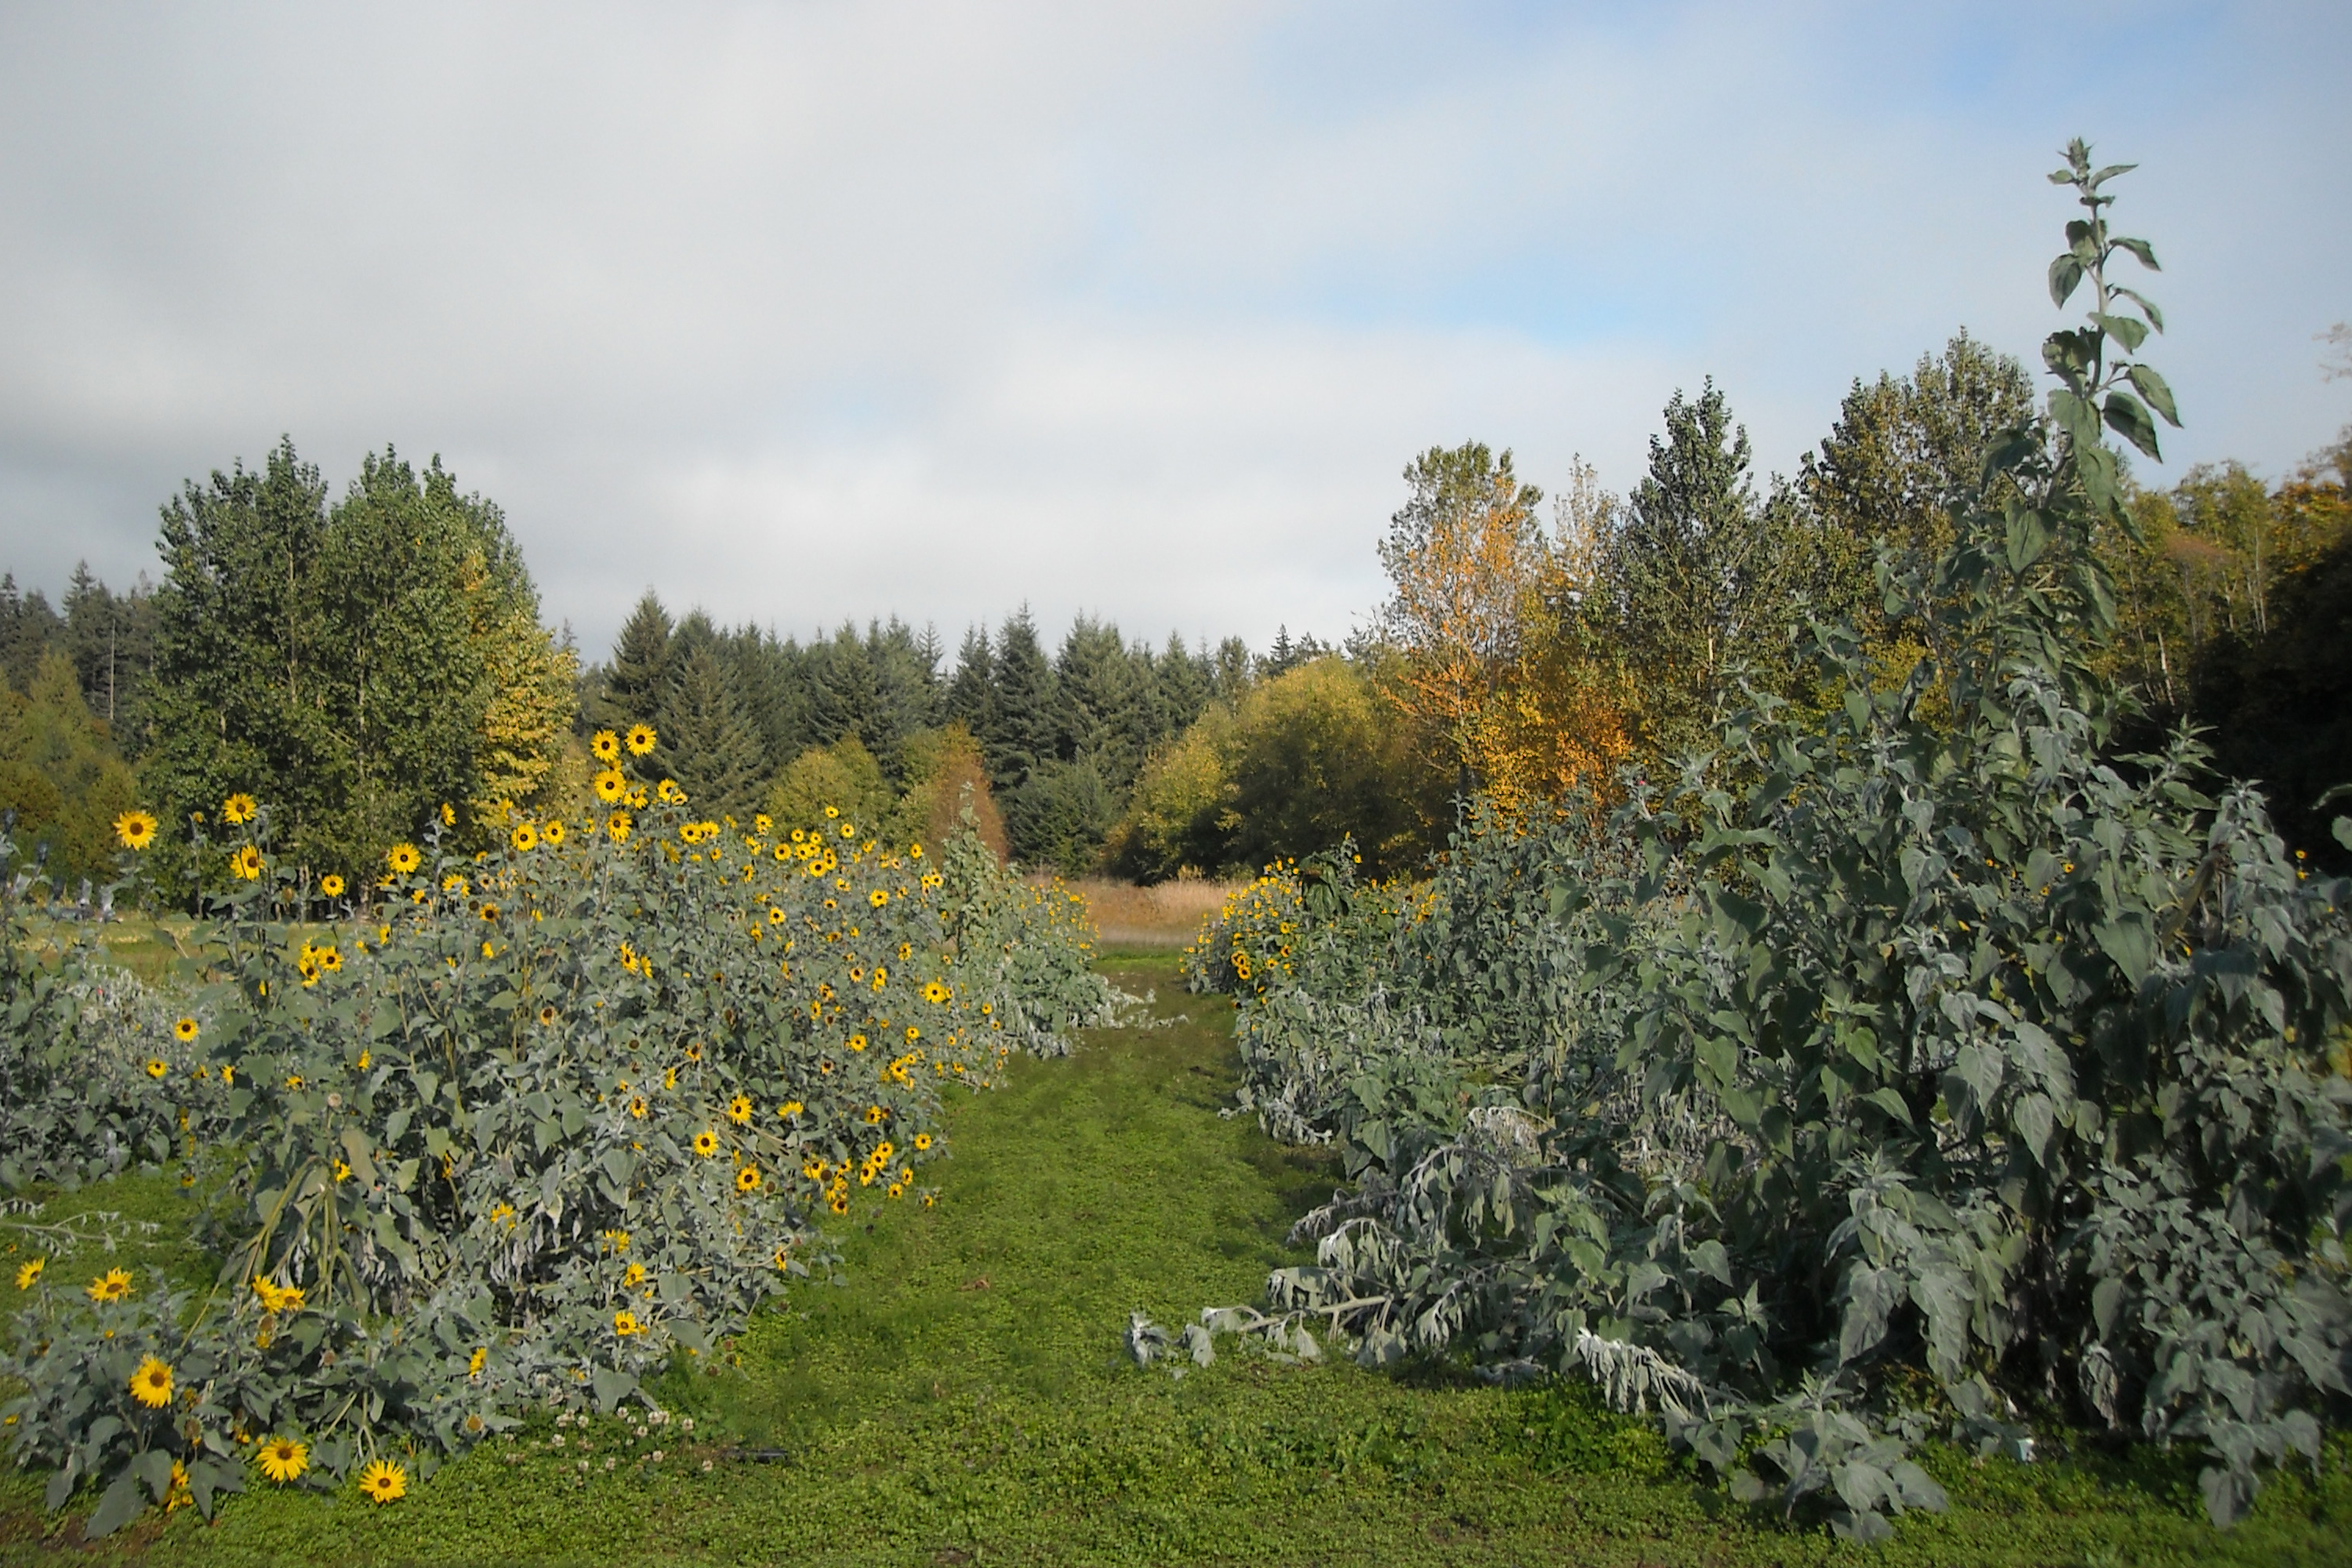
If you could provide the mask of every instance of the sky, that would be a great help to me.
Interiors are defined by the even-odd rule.
[[[1013,4],[61,5],[0,0],[0,567],[55,595],[79,560],[117,586],[156,573],[156,510],[184,484],[290,440],[340,490],[372,449],[442,461],[505,511],[554,620],[599,658],[641,593],[794,637],[895,614],[946,639],[1027,605],[1050,637],[1083,612],[1150,640],[1346,634],[1383,595],[1375,549],[1416,451],[1475,439],[1515,450],[1520,475],[1557,490],[1580,455],[1618,492],[1638,481],[1664,402],[1712,375],[1752,435],[1759,471],[1793,473],[1855,378],[1904,371],[1960,328],[2035,365],[2042,336],[2063,323],[2042,282],[2072,199],[2043,178],[2073,135],[2139,169],[2117,184],[2117,229],[2151,238],[2165,269],[2145,280],[2171,329],[2144,353],[2175,386],[2184,419],[2150,480],[2230,458],[2276,478],[2352,422],[2352,380],[2326,381],[2318,333],[2352,314],[2351,7],[2336,5],[1800,5]]]

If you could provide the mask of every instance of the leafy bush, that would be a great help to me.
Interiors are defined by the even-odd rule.
[[[1934,563],[1882,558],[1889,610],[1926,628],[1928,656],[1887,690],[1849,628],[1820,627],[1812,649],[1823,717],[1758,695],[1668,795],[1639,784],[1603,834],[1478,822],[1392,931],[1359,925],[1355,964],[1309,964],[1239,994],[1244,1056],[1269,1131],[1340,1139],[1354,1183],[1301,1228],[1320,1238],[1318,1265],[1274,1274],[1271,1314],[1213,1313],[1203,1324],[1285,1337],[1319,1319],[1376,1364],[1414,1354],[1465,1354],[1498,1379],[1578,1372],[1620,1409],[1659,1408],[1668,1436],[1750,1500],[1824,1512],[1839,1533],[1881,1539],[1892,1514],[1943,1500],[1906,1450],[1932,1430],[2030,1458],[2032,1416],[2200,1445],[2206,1507],[2218,1523],[2243,1512],[2263,1461],[2309,1458],[2352,1394],[2352,1310],[2342,1228],[2352,1202],[2352,1088],[2330,1063],[2352,1027],[2352,883],[2314,876],[2280,841],[2250,788],[2203,794],[2204,752],[2186,737],[2155,757],[2107,754],[2121,705],[2088,664],[2113,616],[2088,536],[2118,509],[2115,456],[2097,444],[2101,421],[2153,453],[2163,382],[2107,349],[2143,340],[2103,269],[2130,241],[2105,233],[2102,184],[2078,142],[2065,172],[2090,210],[2053,269],[2053,296],[2094,285],[2092,326],[2053,339],[2052,425],[2017,431],[1954,507],[1955,543]],[[1318,951],[1318,910],[1301,897],[1297,951]]]
[[[30,1174],[90,1173],[102,1132],[158,1159],[157,1121],[199,1103],[209,1120],[183,1152],[215,1166],[227,1210],[210,1240],[226,1262],[220,1286],[199,1301],[144,1285],[28,1278],[2,1367],[26,1386],[5,1411],[18,1463],[52,1468],[51,1507],[87,1481],[103,1490],[92,1530],[114,1528],[145,1503],[235,1489],[264,1439],[301,1446],[300,1475],[339,1477],[359,1465],[393,1490],[533,1405],[613,1409],[662,1368],[709,1357],[790,1279],[830,1265],[816,1214],[847,1214],[854,1197],[934,1202],[918,1171],[945,1149],[936,1119],[946,1085],[990,1086],[1013,1049],[1064,1049],[1055,1032],[1111,1008],[1117,994],[1085,971],[1086,913],[1053,891],[1013,886],[976,844],[891,851],[836,814],[813,830],[695,819],[667,780],[653,799],[610,773],[586,821],[513,821],[499,854],[396,846],[367,903],[298,882],[276,864],[268,810],[233,797],[224,858],[240,877],[200,936],[189,1010],[195,1054],[90,1082],[81,1056],[133,1058],[154,1025],[145,1013],[100,1017],[89,953],[47,975],[11,940],[3,1073],[38,1090],[8,1105]]]

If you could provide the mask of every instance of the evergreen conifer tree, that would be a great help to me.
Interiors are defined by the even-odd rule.
[[[992,710],[981,738],[994,786],[1001,794],[1022,785],[1039,763],[1056,755],[1054,672],[1040,644],[1034,625],[1025,605],[1005,622],[998,636]],[[1015,853],[1026,853],[1016,839]]]
[[[943,700],[944,716],[950,722],[961,722],[974,738],[986,734],[992,712],[995,664],[994,652],[987,628],[982,625],[969,627],[961,646],[955,673],[948,684]]]
[[[674,625],[656,595],[650,589],[642,596],[619,634],[593,718],[595,726],[621,731],[636,722],[656,722],[671,681]]]
[[[650,759],[686,790],[693,811],[712,820],[729,815],[746,819],[756,807],[761,775],[760,745],[733,668],[714,637],[690,637],[666,702],[661,749]]]

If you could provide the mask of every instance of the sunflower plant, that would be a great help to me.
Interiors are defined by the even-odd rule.
[[[2050,411],[1998,446],[1979,483],[1951,499],[1955,542],[1937,559],[1882,556],[1886,598],[1927,631],[1927,654],[1891,688],[1849,626],[1814,630],[1815,713],[1757,692],[1669,791],[1634,780],[1605,830],[1471,822],[1409,916],[1358,956],[1237,991],[1243,1054],[1268,1131],[1342,1143],[1351,1184],[1301,1225],[1318,1262],[1273,1275],[1266,1310],[1214,1310],[1181,1341],[1199,1358],[1229,1331],[1295,1351],[1308,1324],[1372,1363],[1458,1356],[1495,1378],[1585,1377],[1619,1408],[1658,1412],[1670,1437],[1748,1503],[1868,1542],[1944,1496],[1911,1453],[1929,1435],[2030,1460],[2037,1420],[2195,1449],[2210,1518],[2241,1518],[2270,1465],[2319,1462],[2323,1433],[2352,1417],[2352,1089],[2337,1064],[2352,1034],[2352,883],[2309,871],[2249,786],[2218,784],[2191,736],[2149,756],[2116,753],[2126,702],[2097,673],[2114,608],[2090,536],[2125,517],[2105,427],[2153,455],[2170,391],[2136,355],[2161,317],[2107,269],[2153,251],[2106,228],[2112,179],[2078,142],[2056,176],[2084,205],[2050,273],[2053,300],[2090,289],[2088,323],[2052,338]],[[1149,1363],[1180,1342],[1139,1321],[1129,1343]]]
[[[862,1205],[937,1201],[922,1170],[949,1148],[939,1116],[947,1087],[990,1088],[1016,1050],[1061,1049],[1060,1033],[1113,1005],[1117,994],[1085,970],[1092,927],[1064,895],[1010,883],[983,848],[887,847],[847,818],[782,835],[699,815],[667,778],[630,787],[582,819],[510,820],[492,851],[458,852],[436,821],[391,850],[362,904],[331,928],[307,922],[310,890],[273,856],[268,804],[235,801],[230,880],[192,947],[200,973],[185,1004],[202,1020],[191,1080],[215,1085],[225,1200],[206,1238],[225,1265],[220,1285],[200,1302],[154,1302],[137,1342],[172,1364],[190,1413],[171,1428],[110,1426],[73,1361],[107,1331],[85,1301],[42,1281],[12,1335],[11,1366],[28,1384],[11,1431],[19,1462],[54,1468],[53,1501],[89,1483],[123,1508],[122,1479],[157,1452],[194,1464],[267,1440],[265,1468],[323,1486],[363,1468],[378,1501],[530,1407],[614,1409],[667,1367],[708,1365],[759,1305],[834,1262],[821,1225]],[[645,764],[656,743],[641,725],[618,745]],[[181,1318],[179,1349],[158,1349]]]

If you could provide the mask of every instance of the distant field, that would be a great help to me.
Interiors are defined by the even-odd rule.
[[[1204,918],[1215,912],[1238,883],[1203,880],[1171,881],[1143,888],[1111,879],[1089,878],[1065,882],[1088,900],[1105,948],[1171,948],[1182,946],[1196,935]]]

